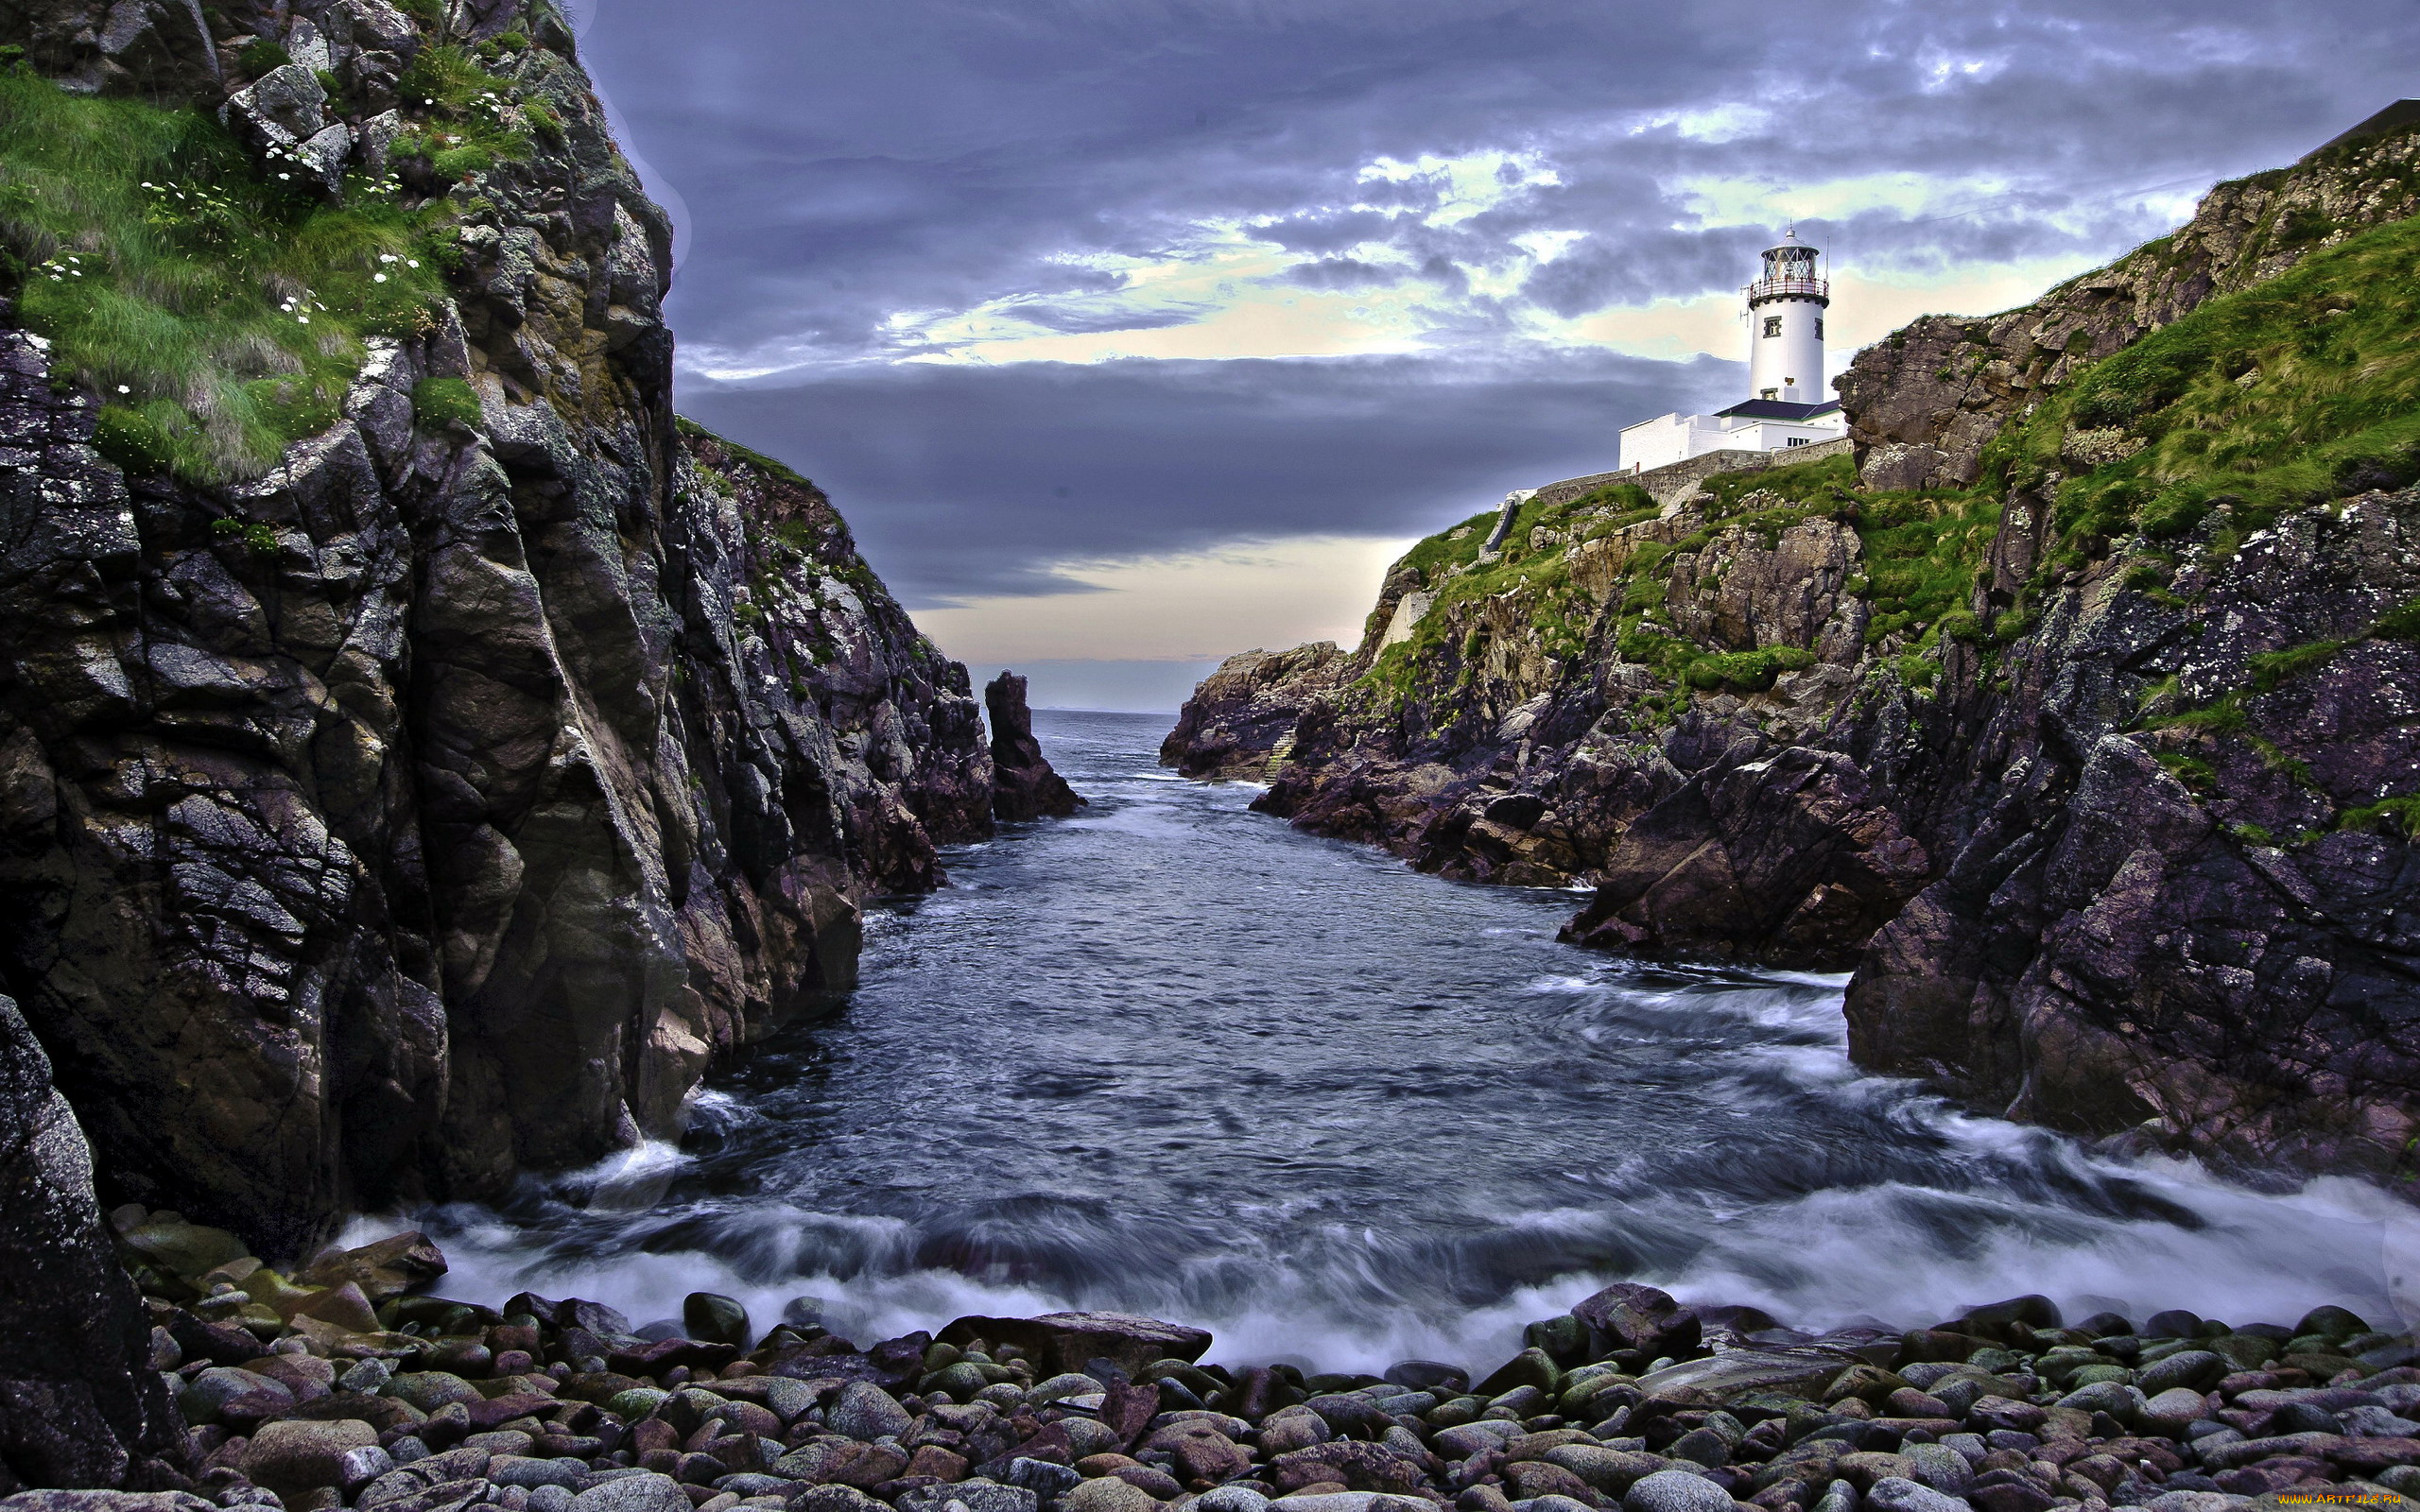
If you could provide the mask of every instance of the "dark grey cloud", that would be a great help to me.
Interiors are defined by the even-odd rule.
[[[1400,279],[1402,271],[1346,257],[1331,257],[1292,266],[1285,275],[1288,281],[1303,287],[1347,290],[1392,284]]]
[[[1568,352],[1512,364],[1413,357],[1019,365],[991,368],[908,365],[783,387],[691,385],[682,407],[700,421],[758,449],[801,460],[843,507],[869,556],[914,607],[971,594],[1069,591],[1082,585],[1049,571],[1050,561],[1127,557],[1311,533],[1392,535],[1429,531],[1492,505],[1509,490],[1607,467],[1616,428],[1677,390],[1684,403],[1727,393],[1739,380],[1739,365],[1707,360],[1685,366]]]
[[[1765,230],[1701,223],[1684,188],[1693,178],[1914,176],[1950,188],[1905,212],[1864,207],[1805,226],[1848,265],[1937,273],[1979,261],[2109,254],[2165,229],[2143,197],[2284,163],[2408,89],[2420,11],[2410,0],[2065,0],[1955,6],[1869,0],[1782,7],[1759,0],[601,0],[583,49],[639,153],[687,204],[689,227],[671,314],[690,353],[786,370],[769,387],[683,379],[682,404],[834,485],[888,575],[928,595],[1053,585],[1048,564],[1074,552],[1159,551],[1249,532],[1415,529],[1490,490],[1611,461],[1614,425],[1719,394],[1722,368],[1574,357],[1521,339],[1523,320],[1736,287]],[[1094,303],[1120,276],[1069,255],[1157,256],[1214,221],[1243,222],[1304,260],[1288,276],[1306,288],[1354,288],[1374,240],[1429,284],[1439,304],[1426,355],[1379,360],[902,369],[922,317],[1009,299],[1052,331],[1148,330],[1183,313]],[[1497,151],[1556,177],[1450,225],[1380,211],[1434,204],[1435,181],[1355,181],[1362,164]],[[1577,228],[1591,234],[1508,293],[1467,273],[1524,232]]]
[[[1062,334],[1092,334],[1167,328],[1191,323],[1209,311],[1207,306],[1174,306],[1150,312],[1124,312],[1112,309],[1044,301],[1021,305],[1017,313],[1023,319]]]

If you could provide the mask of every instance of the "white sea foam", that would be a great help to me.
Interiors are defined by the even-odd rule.
[[[1419,980],[1371,991],[1381,1005],[1457,1005],[1473,1018],[1468,1045],[1419,1038],[1441,1020],[1355,1005],[1354,993],[1332,988],[1288,1029],[1304,1042],[1236,1088],[1227,1066],[1185,1057],[1185,1037],[1234,1012],[1234,997],[1155,988],[1147,979],[1116,983],[1120,1034],[1155,1000],[1170,1005],[1166,1044],[1068,1040],[1084,1057],[1157,1068],[1147,1095],[1118,1088],[1027,1102],[1000,1102],[988,1060],[951,1072],[959,1080],[918,1087],[954,1063],[908,1038],[849,1040],[869,1077],[847,1153],[769,1148],[767,1173],[863,1159],[884,1213],[820,1210],[805,1198],[683,1180],[681,1202],[660,1202],[667,1184],[702,1171],[666,1144],[646,1145],[524,1194],[514,1217],[452,1208],[422,1215],[448,1250],[447,1294],[493,1302],[526,1289],[608,1302],[638,1324],[676,1315],[695,1289],[745,1301],[760,1328],[781,1317],[786,1302],[811,1296],[838,1332],[865,1344],[969,1314],[1025,1315],[1066,1307],[1139,1311],[1212,1328],[1212,1359],[1373,1369],[1407,1356],[1487,1368],[1517,1349],[1523,1323],[1550,1315],[1615,1279],[1654,1282],[1700,1303],[1754,1303],[1791,1324],[1821,1327],[1886,1318],[1896,1327],[1952,1315],[1966,1305],[2041,1291],[2073,1314],[2181,1306],[2233,1321],[2293,1322],[2305,1310],[2335,1301],[2378,1319],[2420,1310],[2420,1215],[2378,1189],[2344,1179],[2253,1192],[2187,1161],[2114,1158],[2040,1129],[1966,1110],[1853,1067],[1840,1007],[1845,977],[1709,971],[1603,961],[1533,940],[1542,931],[1499,908],[1442,903],[1392,858],[1287,833],[1255,816],[1238,831],[1284,835],[1282,865],[1258,850],[1225,863],[1235,873],[1216,894],[1256,934],[1204,932],[1219,948],[1172,957],[1171,979],[1252,971],[1253,1013],[1282,971],[1235,942],[1297,940],[1293,919],[1353,898],[1392,932],[1369,950],[1382,978],[1405,918],[1435,906],[1424,927],[1454,948],[1495,951],[1502,973],[1462,979],[1461,997]],[[1261,784],[1183,789],[1171,775],[1141,773],[1068,833],[1090,869],[1108,848],[1078,828],[1191,841],[1214,811],[1234,811]],[[993,917],[1015,884],[957,853],[962,889],[868,921],[877,938],[937,926],[935,936],[1016,938]],[[1422,1064],[1391,1083],[1335,1085],[1306,1073],[1340,1033]],[[1637,1099],[1602,1140],[1539,1138],[1539,1109],[1587,1127],[1581,1101],[1532,1097],[1541,1088]],[[1120,1186],[1128,1167],[1086,1159],[1103,1147],[1139,1163],[1168,1134],[1201,1143],[1169,1186]],[[1003,1045],[1049,1014],[1025,1007],[1044,987],[1023,979],[962,1033],[995,1034]],[[697,1127],[767,1140],[769,1116],[716,1091],[690,1106]],[[938,1162],[883,1121],[935,1114],[932,1138],[967,1141]],[[948,1180],[1006,1148],[1008,1185],[971,1196]],[[1486,1057],[1508,1043],[1521,1052],[1504,1101],[1463,1091],[1509,1061]],[[853,1209],[863,1189],[824,1181],[815,1202]],[[1195,1092],[1244,1110],[1231,1124],[1184,1106]],[[352,1242],[392,1231],[395,1223],[356,1225]],[[1262,1124],[1300,1140],[1254,1145]],[[984,1123],[946,1119],[971,1102]]]
[[[458,1213],[448,1239],[450,1294],[496,1299],[523,1289],[608,1301],[638,1322],[679,1315],[683,1296],[699,1289],[739,1297],[764,1327],[795,1297],[820,1297],[832,1328],[865,1344],[966,1314],[1022,1315],[1085,1306],[1163,1313],[1214,1330],[1214,1358],[1372,1370],[1404,1357],[1437,1358],[1482,1368],[1512,1353],[1523,1322],[1559,1313],[1613,1279],[1651,1280],[1696,1303],[1754,1303],[1800,1327],[1828,1327],[1880,1318],[1908,1327],[2010,1295],[2045,1292],[2074,1316],[2113,1306],[2138,1319],[2167,1306],[2237,1321],[2291,1321],[2320,1302],[2344,1303],[2375,1317],[2411,1316],[2411,1262],[2420,1227],[2395,1199],[2358,1181],[2325,1178],[2289,1194],[2256,1194],[2221,1181],[2189,1162],[2158,1160],[2121,1166],[2040,1133],[1966,1115],[1944,1114],[1954,1134],[1978,1143],[2059,1146],[2048,1159],[2078,1163],[2083,1175],[2122,1178],[2192,1216],[2185,1223],[2052,1209],[2018,1192],[1948,1192],[1902,1183],[1817,1193],[1785,1204],[1700,1206],[1687,1218],[1704,1226],[1704,1248],[1670,1272],[1622,1276],[1576,1271],[1471,1307],[1443,1308],[1436,1297],[1371,1302],[1383,1272],[1349,1263],[1351,1250],[1383,1251],[1398,1239],[1365,1228],[1335,1231],[1314,1265],[1262,1255],[1249,1295],[1219,1305],[1174,1310],[1154,1277],[1137,1277],[1130,1294],[1073,1296],[925,1266],[902,1265],[911,1236],[903,1221],[757,1209],[724,1230],[714,1253],[684,1249],[599,1257],[532,1251],[526,1234],[495,1219]],[[1622,1223],[1619,1211],[1572,1207],[1500,1215],[1506,1233],[1567,1238]],[[845,1272],[790,1267],[806,1228],[851,1229],[872,1249]],[[1639,1224],[1675,1220],[1670,1198],[1624,1205]],[[744,1227],[752,1241],[734,1251],[733,1229]],[[349,1239],[392,1229],[370,1224]]]
[[[1519,990],[1529,995],[1549,995],[1600,997],[1606,992],[1603,984],[1588,977],[1576,975],[1553,975],[1534,979],[1523,985]]]

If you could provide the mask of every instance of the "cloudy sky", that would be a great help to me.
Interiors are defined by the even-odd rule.
[[[1355,634],[1385,564],[1410,539],[1487,507],[1511,489],[1613,467],[1621,424],[1744,396],[1737,290],[1770,235],[1789,220],[1831,255],[1833,364],[1917,313],[2003,309],[2180,222],[2211,181],[2286,162],[2404,93],[2420,35],[2416,0],[2079,0],[2016,5],[1905,0],[592,0],[581,45],[634,158],[679,222],[680,408],[816,477],[848,514],[873,563],[954,656],[1033,672],[1038,704],[1171,709],[1205,664],[1233,650]]]

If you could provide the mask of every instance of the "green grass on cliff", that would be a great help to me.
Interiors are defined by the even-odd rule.
[[[1675,542],[1639,542],[1616,576],[1612,603],[1614,649],[1624,661],[1651,669],[1677,700],[1689,692],[1763,692],[1783,673],[1812,665],[1814,653],[1795,646],[1725,651],[1676,635],[1663,610],[1674,557],[1709,551],[1725,535],[1769,551],[1789,528],[1819,516],[1845,523],[1861,536],[1869,576],[1848,585],[1875,601],[1873,641],[1903,631],[1919,648],[1899,670],[1918,686],[1932,680],[1928,654],[1945,635],[1978,640],[1983,628],[1966,607],[1999,514],[1996,497],[1980,491],[1880,494],[1858,490],[1854,461],[1845,455],[1752,472],[1719,474],[1705,481],[1707,524]],[[1419,569],[1438,601],[1409,641],[1385,648],[1362,681],[1365,688],[1398,706],[1420,683],[1441,681],[1452,668],[1452,692],[1468,683],[1471,664],[1488,650],[1483,634],[1448,645],[1451,607],[1515,593],[1527,611],[1527,633],[1549,658],[1565,662],[1584,656],[1596,605],[1570,582],[1570,546],[1652,518],[1660,512],[1636,486],[1625,484],[1559,506],[1523,506],[1499,558],[1481,565],[1478,555],[1497,516],[1493,510],[1417,544],[1402,562]],[[1530,533],[1542,526],[1564,539],[1532,549]]]
[[[2374,488],[2401,487],[2420,474],[2420,220],[2379,226],[2312,256],[2268,284],[2217,299],[2097,364],[1997,438],[1986,452],[1987,481],[2037,486],[2054,470],[2069,474],[2056,489],[2056,522],[2072,555],[2137,531],[2156,541],[2185,537],[2221,508],[2234,534],[2264,525],[2283,511]],[[2080,438],[2107,438],[2110,449],[2139,448],[2113,461],[2076,455]]]
[[[560,140],[561,123],[544,104],[515,101],[510,81],[486,71],[470,51],[451,43],[424,46],[396,86],[407,109],[422,119],[414,130],[397,137],[389,148],[393,158],[424,160],[429,172],[441,180],[466,180],[493,171],[500,163],[525,161],[534,152],[533,133]]]
[[[1530,500],[1519,507],[1497,557],[1481,564],[1480,553],[1501,516],[1500,508],[1487,510],[1418,542],[1395,566],[1417,568],[1426,589],[1437,594],[1437,603],[1407,641],[1384,649],[1362,679],[1362,686],[1389,703],[1399,705],[1419,679],[1441,664],[1450,607],[1512,593],[1527,607],[1529,630],[1547,656],[1565,662],[1584,655],[1592,605],[1571,583],[1566,554],[1571,546],[1657,516],[1661,507],[1637,484],[1618,481],[1557,504]],[[1485,651],[1483,637],[1478,644],[1459,647],[1466,686],[1467,665]],[[1532,534],[1543,527],[1558,539],[1544,547],[1531,546]],[[1364,633],[1383,631],[1374,610]]]
[[[1692,537],[1637,548],[1616,583],[1614,651],[1654,671],[1676,698],[1685,690],[1757,691],[1806,653],[1717,650],[1676,635],[1662,608],[1675,556],[1704,552],[1730,531],[1769,548],[1789,526],[1821,514],[1850,525],[1861,538],[1865,575],[1847,585],[1870,602],[1869,644],[1900,637],[1899,675],[1915,687],[1931,683],[1943,641],[2011,642],[2032,627],[2026,595],[1987,621],[1971,610],[2011,490],[2049,489],[2058,541],[2040,570],[2075,566],[2139,535],[2129,586],[2162,594],[2169,544],[2201,530],[2209,551],[2222,554],[2287,510],[2420,478],[2420,219],[2378,226],[2310,256],[2275,281],[2217,300],[2092,366],[2006,428],[1984,451],[1982,477],[1970,489],[1887,494],[1859,490],[1847,456],[1707,479],[1707,524]],[[1516,593],[1535,644],[1559,659],[1582,654],[1592,608],[1569,582],[1568,545],[1653,514],[1617,514],[1622,501],[1598,497],[1563,506],[1523,507],[1498,560],[1476,563],[1495,511],[1420,542],[1406,558],[1439,598],[1410,642],[1387,648],[1364,684],[1398,705],[1420,686],[1445,695],[1468,682],[1470,663],[1488,650],[1482,635],[1447,644],[1451,606]],[[1565,538],[1533,550],[1529,535],[1541,525]],[[2262,676],[2289,677],[2300,668],[2281,660]]]
[[[331,425],[370,335],[402,335],[421,325],[444,290],[438,265],[444,231],[434,215],[407,211],[362,181],[337,205],[255,162],[212,115],[126,99],[73,96],[19,65],[0,72],[0,284],[18,296],[21,323],[53,342],[54,372],[89,387],[102,400],[97,439],[112,459],[131,470],[216,483],[258,474],[293,440]]]
[[[820,495],[821,491],[813,483],[786,464],[712,431],[684,417],[675,416],[675,427],[685,436],[711,442],[732,456],[775,479],[807,492]]]

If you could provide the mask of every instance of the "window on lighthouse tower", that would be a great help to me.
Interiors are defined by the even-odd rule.
[[[1778,316],[1769,316],[1764,318],[1762,335],[1767,338],[1779,337],[1782,333],[1783,318]]]

